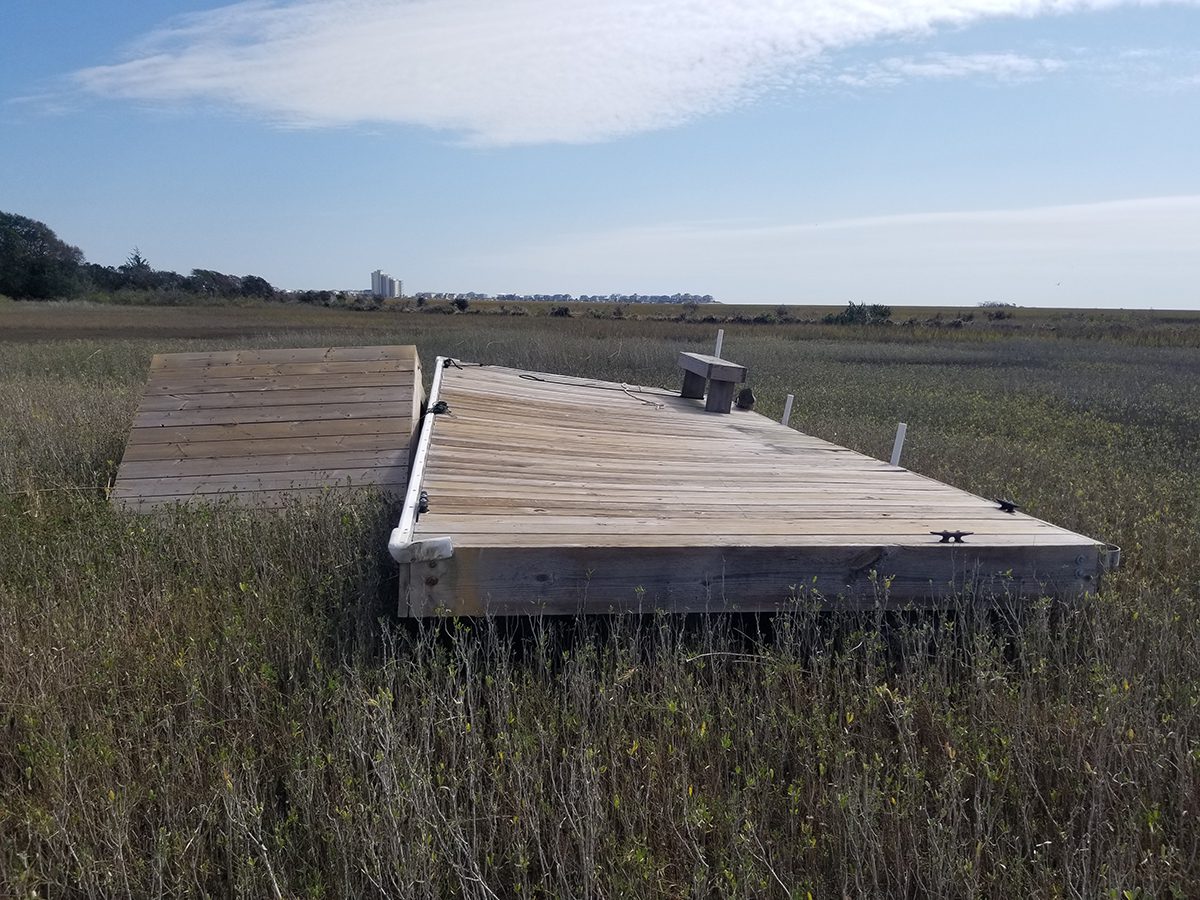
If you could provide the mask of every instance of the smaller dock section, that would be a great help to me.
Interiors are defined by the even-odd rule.
[[[412,443],[423,400],[420,364],[414,346],[383,346],[161,354],[152,358],[149,378],[111,494],[115,504],[140,511],[180,502],[231,499],[252,506],[279,506],[289,497],[340,488],[373,487],[400,495],[407,484]]]

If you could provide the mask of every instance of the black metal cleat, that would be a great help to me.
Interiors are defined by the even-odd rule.
[[[964,543],[964,538],[975,533],[964,531],[952,531],[944,530],[942,531],[930,531],[932,535],[940,537],[939,543],[945,544],[950,543]]]
[[[426,513],[429,509],[429,496],[427,491],[421,491],[419,495],[417,510],[418,513]]]
[[[445,401],[439,400],[431,407],[429,411],[434,414],[437,415],[448,413],[450,410],[449,404]]]
[[[1001,511],[1012,514],[1021,508],[1013,501],[1004,499],[996,498],[993,502],[997,503]]]

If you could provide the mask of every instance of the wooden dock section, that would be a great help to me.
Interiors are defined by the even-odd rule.
[[[426,416],[401,526],[393,534],[390,549],[401,565],[401,613],[413,616],[641,611],[775,610],[810,596],[842,606],[936,604],[967,592],[976,598],[1078,594],[1095,589],[1108,556],[1104,544],[895,466],[785,427],[756,413],[735,409],[729,414],[705,412],[704,401],[652,388],[439,360],[430,399],[432,413]],[[943,543],[934,531],[971,532],[962,543]]]
[[[419,360],[414,346],[386,346],[166,354],[153,357],[149,378],[112,493],[113,501],[129,509],[144,510],[180,502],[229,498],[253,506],[278,506],[293,496],[346,487],[374,487],[401,495],[407,483],[413,436],[420,417],[423,392]]]

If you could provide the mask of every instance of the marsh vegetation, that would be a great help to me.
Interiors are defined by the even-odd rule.
[[[1099,595],[1069,605],[1040,600],[1011,615],[818,615],[802,600],[778,618],[688,621],[663,616],[605,622],[452,623],[416,630],[394,619],[394,584],[384,545],[393,514],[378,497],[328,498],[264,518],[219,505],[146,519],[113,511],[105,498],[153,351],[416,342],[421,352],[641,383],[674,385],[674,352],[711,346],[712,324],[585,316],[392,315],[286,307],[162,308],[0,304],[0,895],[9,896],[972,896],[1185,897],[1200,894],[1200,319],[1184,316],[1016,313],[978,326],[859,327],[816,324],[726,325],[725,354],[749,366],[762,413],[779,416],[786,393],[795,393],[794,427],[884,457],[899,418],[909,423],[906,465],[979,494],[1011,496],[1034,514],[1121,545],[1126,563]]]

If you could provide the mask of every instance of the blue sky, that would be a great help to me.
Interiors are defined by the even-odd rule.
[[[729,302],[949,304],[1002,300],[1028,305],[1200,308],[1200,4],[1140,4],[1101,0],[895,0],[891,3],[569,0],[266,0],[228,5],[172,0],[150,4],[7,0],[0,47],[0,209],[42,219],[94,261],[118,265],[136,244],[155,267],[260,274],[282,288],[366,287],[374,267],[404,279],[406,291],[711,293]]]

